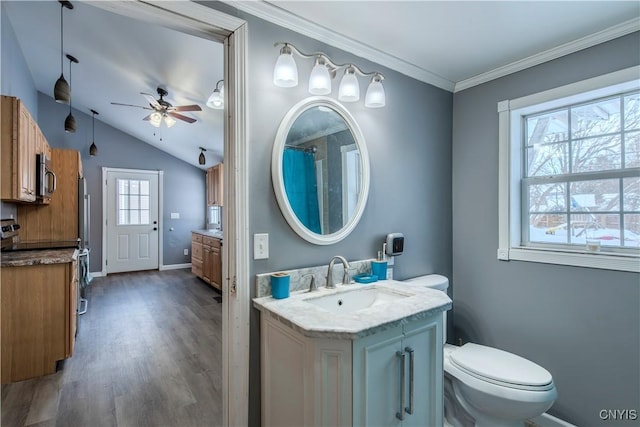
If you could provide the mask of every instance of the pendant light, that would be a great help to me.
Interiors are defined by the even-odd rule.
[[[206,163],[206,159],[204,153],[206,150],[205,148],[201,147],[198,148],[201,150],[200,156],[199,154],[198,162],[200,165],[204,165]]]
[[[54,98],[56,102],[65,104],[70,102],[70,87],[64,77],[63,73],[64,53],[63,36],[64,32],[63,21],[63,10],[65,7],[71,10],[74,8],[70,1],[65,1],[59,0],[61,7],[60,17],[61,25],[61,31],[60,42],[61,46],[60,50],[61,60],[61,74],[54,86]]]
[[[92,112],[92,143],[89,149],[89,153],[91,157],[95,157],[97,155],[98,149],[95,143],[95,116],[99,114],[98,112],[92,109],[89,110]]]
[[[65,131],[69,133],[75,133],[76,129],[76,121],[72,113],[71,93],[71,89],[69,85],[69,97],[68,101],[69,105],[69,113],[65,120]],[[70,78],[70,82],[72,81],[71,68],[71,64],[80,62],[76,58],[71,55],[67,54],[66,57],[70,60],[69,72]]]

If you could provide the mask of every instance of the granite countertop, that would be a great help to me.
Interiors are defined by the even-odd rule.
[[[219,239],[219,240],[223,240],[223,231],[214,229],[210,230],[204,229],[200,229],[198,230],[192,230],[193,233],[195,233]]]
[[[77,258],[78,249],[69,248],[65,249],[53,249],[33,250],[19,251],[3,252],[1,255],[1,262],[0,267],[10,267],[25,266],[69,263],[75,261]]]
[[[317,292],[300,291],[291,293],[288,299],[275,299],[270,296],[253,299],[253,305],[265,315],[270,315],[295,330],[308,337],[321,338],[356,339],[415,320],[427,317],[451,308],[452,302],[448,296],[440,291],[392,280],[386,280],[368,284],[355,284],[339,286],[335,289],[319,288]],[[304,299],[317,297],[356,290],[362,287],[376,287],[385,288],[395,293],[407,295],[407,297],[379,306],[373,306],[351,313],[337,314],[304,301]]]

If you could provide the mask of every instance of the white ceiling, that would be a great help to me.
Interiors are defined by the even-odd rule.
[[[281,1],[248,1],[222,0],[232,6],[379,63],[415,78],[451,91],[459,90],[546,60],[640,29],[640,2],[634,1]],[[73,106],[83,112],[93,108],[101,114],[96,118],[196,166],[199,146],[207,147],[207,167],[222,160],[222,111],[206,108],[205,101],[223,74],[223,49],[221,44],[113,14],[80,1],[74,1],[73,11],[65,10],[65,51],[77,57],[81,62],[73,67]],[[57,1],[3,1],[3,5],[13,26],[38,90],[51,96],[54,83],[60,73],[60,7]],[[111,102],[147,105],[140,92],[155,93],[159,84],[169,91],[167,100],[175,105],[198,103],[204,111],[187,114],[199,120],[193,124],[179,123],[169,130],[163,124],[161,134],[148,123],[141,120],[148,112],[141,109],[113,106]],[[68,60],[64,72],[68,78]],[[274,47],[274,63],[278,52]]]

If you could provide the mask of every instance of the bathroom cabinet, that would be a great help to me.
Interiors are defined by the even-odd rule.
[[[415,426],[442,425],[443,416],[442,349],[442,312],[389,328],[380,326],[371,334],[354,339],[341,339],[330,333],[325,337],[310,337],[288,326],[275,316],[266,311],[261,312],[262,420],[263,426],[297,425],[314,426]],[[401,387],[404,387],[405,402],[401,402]],[[411,369],[410,354],[409,349],[413,352],[413,369]]]

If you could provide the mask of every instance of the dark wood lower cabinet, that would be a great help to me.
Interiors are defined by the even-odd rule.
[[[221,255],[222,242],[220,239],[202,235],[198,233],[192,233],[192,272],[206,282],[218,290],[222,290],[222,253]]]

